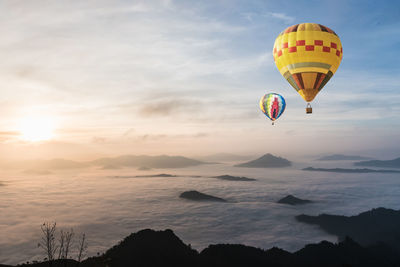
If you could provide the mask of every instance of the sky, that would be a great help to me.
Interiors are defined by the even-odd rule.
[[[398,52],[400,48],[400,3],[396,1],[171,1],[14,1],[0,0],[0,7],[0,93],[0,159],[37,158],[91,158],[101,155],[146,154],[202,155],[224,152],[243,154],[264,154],[291,155],[335,153],[356,153],[388,159],[399,156],[400,142],[400,105]],[[338,71],[313,102],[313,115],[306,115],[304,109],[306,103],[279,73],[273,61],[272,52],[274,40],[281,31],[293,24],[311,22],[328,26],[338,34],[343,46],[343,59]],[[259,109],[258,102],[262,95],[273,91],[284,96],[287,103],[285,112],[273,127]],[[35,131],[42,135],[42,140],[35,140]]]

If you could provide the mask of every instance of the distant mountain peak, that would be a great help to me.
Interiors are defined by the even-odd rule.
[[[284,158],[275,156],[269,153],[267,153],[259,158],[245,163],[235,165],[235,167],[239,167],[258,168],[269,168],[286,167],[291,166],[292,163],[288,160]]]

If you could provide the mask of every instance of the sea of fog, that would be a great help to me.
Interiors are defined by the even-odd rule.
[[[276,246],[291,251],[298,250],[306,244],[325,240],[336,242],[336,237],[325,233],[316,226],[307,225],[296,221],[294,216],[300,214],[317,215],[321,213],[352,215],[378,207],[399,209],[400,197],[400,175],[391,173],[349,174],[301,171],[301,168],[308,166],[321,167],[351,167],[350,163],[342,162],[321,163],[316,161],[311,164],[298,163],[289,168],[274,169],[233,168],[231,163],[208,165],[178,169],[161,169],[146,171],[139,171],[133,168],[127,168],[112,170],[88,169],[57,171],[41,175],[30,174],[19,170],[2,171],[0,175],[0,263],[11,264],[43,259],[43,253],[37,245],[41,237],[40,225],[44,222],[56,222],[59,229],[73,228],[75,233],[85,232],[87,236],[89,256],[101,253],[131,233],[146,228],[159,229],[171,229],[186,243],[199,250],[216,243],[239,243],[267,249]],[[195,190],[227,199],[229,203],[207,202],[197,202],[178,198],[179,194],[187,190]],[[297,206],[277,204],[276,201],[289,194],[316,202],[310,204]],[[209,177],[224,174],[256,178],[256,181],[226,181]],[[136,175],[147,175],[161,173],[179,175],[179,177],[160,177],[132,178]]]

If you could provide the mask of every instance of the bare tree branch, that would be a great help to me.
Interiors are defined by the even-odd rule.
[[[88,245],[87,244],[86,237],[85,233],[83,233],[78,241],[78,254],[77,261],[80,262],[85,256],[86,258],[86,253]]]
[[[61,259],[63,255],[64,250],[65,236],[64,232],[62,229],[60,232],[59,244],[59,248],[58,259]]]
[[[55,257],[55,255],[58,249],[58,247],[56,244],[55,234],[56,228],[56,222],[52,223],[46,222],[42,224],[41,228],[42,232],[42,236],[41,240],[38,245],[40,247],[45,251],[45,255],[46,255],[49,262],[53,261]]]
[[[64,233],[65,237],[65,244],[63,254],[63,259],[67,259],[68,257],[69,251],[72,244],[72,240],[74,233],[72,227],[71,230]]]

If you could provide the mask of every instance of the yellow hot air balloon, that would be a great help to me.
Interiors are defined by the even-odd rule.
[[[341,41],[335,32],[327,27],[320,24],[310,23],[303,23],[289,27],[279,34],[275,41],[273,51],[274,60],[278,69],[283,77],[289,82],[308,104],[305,112],[312,113],[312,111],[310,103],[330,79],[336,71],[340,64],[342,58],[343,52]]]

